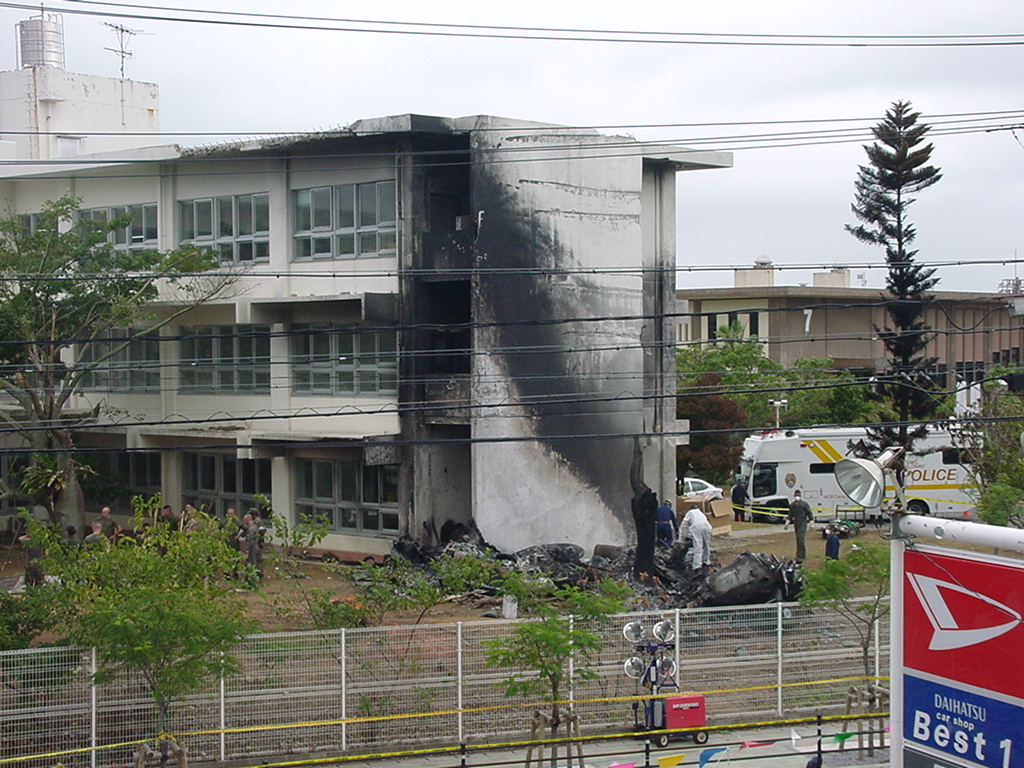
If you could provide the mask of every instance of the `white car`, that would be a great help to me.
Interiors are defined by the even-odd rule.
[[[678,495],[684,497],[697,497],[705,501],[709,501],[724,498],[723,490],[699,478],[691,478],[687,477],[678,483]]]

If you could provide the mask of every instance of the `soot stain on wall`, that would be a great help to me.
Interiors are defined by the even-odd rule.
[[[598,287],[575,275],[570,275],[566,284],[547,271],[577,264],[572,253],[566,250],[530,210],[513,202],[514,198],[492,170],[478,170],[474,192],[474,206],[485,213],[477,244],[481,281],[480,294],[496,324],[492,336],[503,350],[504,363],[524,404],[534,418],[535,433],[547,448],[561,456],[584,482],[596,489],[609,509],[624,520],[628,515],[628,484],[631,443],[627,438],[591,439],[582,435],[620,434],[629,430],[629,419],[621,414],[623,403],[595,401],[593,381],[579,376],[577,363],[579,352],[568,349],[596,345],[595,321],[561,322],[568,318],[595,318],[609,314]],[[501,271],[489,277],[489,269]]]

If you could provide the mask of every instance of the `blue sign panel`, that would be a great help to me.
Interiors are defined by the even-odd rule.
[[[908,751],[920,746],[927,755],[937,753],[954,758],[957,765],[991,768],[1024,768],[1024,702],[1006,697],[1002,700],[962,690],[906,673],[903,678],[904,692],[904,744]]]

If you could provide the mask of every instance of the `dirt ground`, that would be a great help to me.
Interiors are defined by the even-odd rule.
[[[250,613],[262,632],[296,631],[311,628],[305,608],[306,596],[316,591],[328,591],[333,599],[342,600],[355,597],[355,590],[344,574],[348,566],[326,564],[319,561],[282,561],[278,558],[267,558],[264,578],[258,591],[240,590],[239,595],[250,605]],[[732,533],[714,537],[712,542],[713,560],[719,566],[727,565],[736,556],[746,551],[775,555],[783,559],[795,556],[795,546],[792,531],[783,531],[782,526],[748,523],[734,523]],[[470,606],[455,602],[444,602],[427,610],[420,622],[437,623],[479,620],[492,605]],[[0,577],[14,577],[24,572],[24,562],[20,548],[16,545],[0,548]],[[807,540],[808,557],[804,567],[813,568],[820,564],[824,550],[824,542],[816,532],[809,530]],[[419,611],[389,613],[388,622],[398,624],[416,622]],[[864,536],[878,536],[873,532],[864,532]]]

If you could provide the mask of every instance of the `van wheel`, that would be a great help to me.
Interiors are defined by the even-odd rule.
[[[694,743],[699,745],[707,743],[709,737],[707,731],[698,731],[693,734],[693,739]]]
[[[915,499],[908,502],[907,510],[912,514],[919,515],[928,515],[930,511],[928,504],[921,500]]]
[[[666,733],[662,733],[655,736],[654,741],[657,747],[663,748],[668,746],[670,740],[670,736]]]

